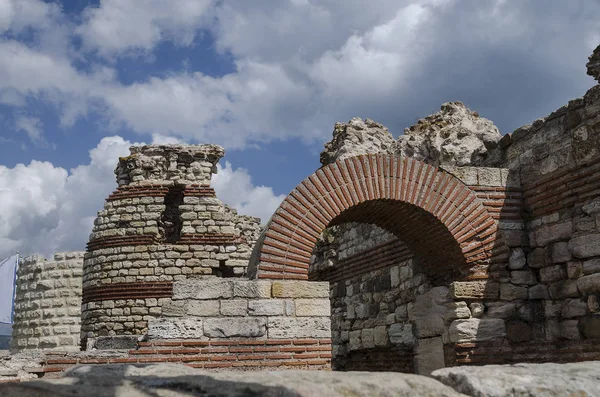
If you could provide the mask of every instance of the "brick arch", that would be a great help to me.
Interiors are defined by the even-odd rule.
[[[269,222],[254,250],[250,265],[250,272],[254,277],[269,279],[308,279],[309,261],[318,237],[326,227],[349,221],[373,223],[397,235],[420,258],[426,270],[434,271],[486,263],[492,259],[494,247],[502,243],[497,231],[497,225],[475,193],[455,177],[433,166],[410,158],[387,155],[362,155],[335,162],[318,170],[295,188],[282,203]]]

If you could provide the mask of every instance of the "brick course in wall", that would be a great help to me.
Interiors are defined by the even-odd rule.
[[[83,273],[82,341],[100,336],[123,335],[142,335],[148,330],[148,320],[160,316],[163,302],[171,296],[173,282],[191,278],[214,277],[241,277],[245,274],[252,247],[260,231],[260,219],[239,215],[216,198],[209,180],[224,149],[214,145],[181,146],[157,145],[131,148],[131,155],[120,159],[116,171],[119,188],[107,198],[103,211],[99,211],[87,248]]]

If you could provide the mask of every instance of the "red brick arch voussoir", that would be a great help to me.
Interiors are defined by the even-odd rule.
[[[497,224],[471,189],[452,175],[438,168],[410,158],[379,154],[375,155],[363,155],[337,161],[318,170],[297,186],[286,198],[272,217],[254,251],[252,266],[256,268],[255,277],[265,279],[308,279],[309,262],[318,237],[327,226],[345,221],[359,221],[377,224],[397,235],[417,254],[423,254],[435,267],[435,259],[449,257],[457,266],[486,262],[493,256],[492,250],[501,238],[497,234]]]

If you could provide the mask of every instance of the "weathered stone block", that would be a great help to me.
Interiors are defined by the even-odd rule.
[[[207,299],[232,298],[233,294],[233,286],[231,281],[220,279],[191,279],[187,280],[175,282],[173,286],[173,300],[198,299],[200,300]]]
[[[539,284],[529,287],[529,290],[528,288],[529,299],[533,300],[542,299],[549,299],[548,286]]]
[[[573,230],[571,221],[565,221],[565,222],[548,225],[543,225],[536,230],[534,234],[535,236],[535,241],[538,246],[545,246],[553,242],[569,239],[572,236]]]
[[[278,298],[329,298],[329,283],[325,282],[299,281],[277,281],[272,283],[272,296]]]
[[[510,251],[508,268],[514,270],[521,269],[526,265],[527,261],[525,254],[522,248],[514,248]]]
[[[448,309],[444,315],[444,321],[449,322],[455,319],[460,318],[467,318],[471,317],[471,312],[468,307],[466,302],[462,301],[457,302],[451,302],[446,305],[447,309]]]
[[[587,302],[583,301],[579,299],[568,299],[564,301],[561,312],[561,316],[564,318],[570,318],[583,316],[587,314]]]
[[[580,332],[578,326],[578,320],[567,320],[560,322],[559,328],[560,330],[560,336],[565,339],[573,340],[577,340],[581,339]]]
[[[475,317],[480,318],[478,317],[484,316],[483,315],[485,311],[485,307],[483,303],[478,302],[474,302],[469,305],[469,306],[472,316]]]
[[[588,316],[582,320],[582,328],[584,336],[587,338],[593,339],[600,338],[600,316],[596,315],[592,316]]]
[[[548,288],[551,299],[563,299],[573,297],[578,297],[579,295],[578,285],[576,280],[562,280],[564,281],[559,281],[552,284]]]
[[[399,323],[395,324],[392,324],[389,329],[389,339],[392,344],[400,345],[413,346],[415,339],[412,326],[410,323]]]
[[[376,347],[382,347],[387,346],[388,342],[388,336],[387,327],[385,326],[378,326],[374,328],[374,342]]]
[[[596,256],[600,256],[600,234],[591,234],[589,235],[585,235],[572,238],[569,242],[568,246],[569,250],[574,257],[579,258],[588,258]]]
[[[362,330],[357,330],[349,332],[349,346],[348,346],[351,351],[355,350],[359,350],[362,348],[361,331]]]
[[[272,283],[269,281],[252,280],[248,281],[239,281],[237,280],[233,282],[233,296],[235,297],[260,299],[261,298],[271,298],[271,291]]]
[[[454,299],[496,299],[498,296],[499,288],[498,283],[486,281],[467,281],[463,282],[454,282],[450,284],[450,296]]]
[[[295,306],[296,316],[300,317],[311,316],[325,316],[329,317],[331,314],[331,305],[329,299],[295,299]]]
[[[519,285],[533,285],[537,284],[537,280],[535,274],[530,270],[517,270],[510,272],[511,278],[511,283]]]
[[[308,317],[302,317],[298,318],[292,317],[268,317],[268,337],[276,339],[295,338],[331,338],[331,332],[330,328],[331,320],[327,317],[312,318]]]
[[[490,302],[486,304],[487,308],[487,314],[489,317],[506,319],[511,317],[515,315],[516,311],[516,307],[514,303],[510,302]]]
[[[210,301],[201,301],[191,300],[189,301],[184,301],[186,304],[186,314],[190,316],[198,316],[203,317],[218,316],[220,313],[220,305],[218,300]]]
[[[257,300],[250,300],[248,304],[248,308],[250,316],[280,316],[284,315],[284,307],[285,301],[281,299],[261,299]]]
[[[511,284],[507,283],[503,283],[500,287],[500,299],[505,300],[511,300],[528,299],[528,288],[525,286],[518,286]]]
[[[527,261],[529,267],[534,268],[540,268],[545,267],[548,263],[548,255],[547,251],[545,247],[541,247],[535,249],[528,254]]]
[[[366,329],[362,329],[361,332],[361,339],[363,348],[368,349],[375,348],[374,331],[371,327]]]
[[[204,337],[203,324],[203,320],[198,318],[164,318],[148,319],[148,339],[183,339],[188,338],[201,339]]]
[[[544,283],[548,283],[566,278],[567,276],[565,269],[563,265],[553,265],[555,266],[550,266],[543,268],[539,269],[540,276],[540,280]]]
[[[461,320],[456,320],[450,325],[449,332],[449,338],[451,342],[456,343],[476,341],[485,341],[505,337],[506,333],[505,324],[503,320],[499,319],[484,319],[470,318],[472,319]]]
[[[230,300],[220,300],[220,311],[222,315],[227,316],[246,316],[248,313],[248,301],[244,299],[234,299]]]
[[[435,370],[445,367],[443,345],[441,336],[436,338],[418,339],[415,348],[415,354],[414,361],[416,373],[422,375],[428,375]]]
[[[563,263],[569,261],[572,257],[568,247],[568,242],[558,242],[554,244],[553,243],[551,252],[552,258],[553,263]]]
[[[444,318],[441,314],[435,313],[423,316],[419,316],[414,319],[414,332],[416,337],[420,338],[424,338],[438,336],[443,334],[445,327]]]
[[[583,271],[583,273],[587,275],[589,274],[600,273],[600,258],[595,258],[593,259],[587,260],[582,263]]]
[[[266,335],[266,319],[257,317],[241,317],[239,318],[208,318],[204,320],[204,332],[206,336],[214,338],[247,337],[261,337]]]
[[[587,296],[587,295],[596,294],[600,293],[600,273],[596,273],[598,274],[593,274],[585,276],[578,278],[576,282],[578,288],[582,295]]]

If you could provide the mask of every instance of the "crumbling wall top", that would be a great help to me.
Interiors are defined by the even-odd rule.
[[[586,65],[587,69],[587,74],[595,78],[600,83],[600,44],[594,51],[592,55],[589,57],[589,61]]]
[[[121,157],[115,170],[118,186],[137,184],[185,184],[192,183],[209,186],[212,174],[216,172],[216,165],[226,152],[221,146],[209,144],[201,145],[178,145],[154,145],[134,146],[130,147],[130,155],[126,157]]]

